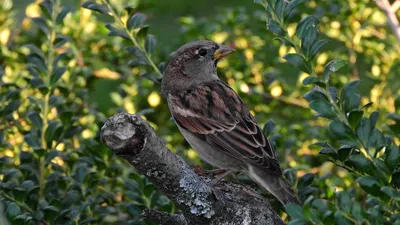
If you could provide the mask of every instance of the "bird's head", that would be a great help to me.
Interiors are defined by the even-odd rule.
[[[171,72],[176,73],[181,72],[183,76],[188,76],[194,79],[201,79],[199,80],[207,79],[213,76],[216,76],[216,66],[220,59],[233,52],[234,48],[216,43],[212,41],[205,40],[201,40],[188,43],[182,46],[170,56],[169,62],[166,69],[166,73]]]

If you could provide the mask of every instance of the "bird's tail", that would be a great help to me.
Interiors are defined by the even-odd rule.
[[[248,173],[251,178],[258,183],[276,197],[284,206],[291,202],[301,205],[301,204],[296,194],[293,190],[291,186],[288,182],[283,176],[279,176],[269,173],[264,169],[254,166],[250,165]]]

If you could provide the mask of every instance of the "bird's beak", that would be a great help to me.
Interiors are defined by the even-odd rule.
[[[214,58],[218,60],[226,56],[235,51],[235,49],[231,47],[223,45],[219,45],[219,48],[215,51],[214,56]]]

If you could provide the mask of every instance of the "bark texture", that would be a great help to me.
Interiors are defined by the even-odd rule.
[[[271,208],[267,201],[255,191],[242,185],[223,181],[213,186],[208,184],[209,178],[199,176],[178,156],[169,151],[157,136],[151,126],[139,116],[126,113],[119,113],[108,119],[101,130],[101,139],[109,148],[119,156],[125,159],[150,180],[165,195],[182,209],[182,214],[171,214],[159,212],[152,210],[146,210],[142,216],[151,219],[159,224],[178,225],[267,225],[284,224],[280,217]]]

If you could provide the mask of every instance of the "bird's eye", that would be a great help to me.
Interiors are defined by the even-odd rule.
[[[201,56],[205,56],[207,54],[207,50],[205,49],[200,49],[198,52],[199,55]]]

